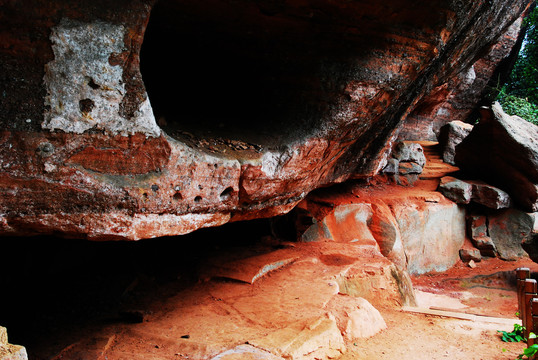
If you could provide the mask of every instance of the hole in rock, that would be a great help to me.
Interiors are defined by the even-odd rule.
[[[97,84],[95,82],[92,77],[86,77],[87,83],[88,81],[88,86],[91,88],[95,90],[100,88],[101,87]]]
[[[232,187],[227,187],[220,195],[220,199],[223,201],[230,199],[234,191]]]
[[[328,22],[322,24],[288,16],[270,16],[260,10],[254,1],[239,4],[218,2],[210,6],[197,2],[162,0],[152,10],[141,51],[141,71],[155,116],[160,126],[170,135],[192,145],[228,154],[253,150],[259,152],[261,147],[272,148],[303,138],[320,127],[323,118],[327,116],[331,94],[341,91],[337,83],[341,76],[333,72],[344,74],[341,49],[359,48],[345,42],[346,35],[328,36],[339,25]]]
[[[91,112],[95,106],[93,100],[89,99],[83,99],[79,101],[79,107],[80,111],[84,114],[87,114]]]

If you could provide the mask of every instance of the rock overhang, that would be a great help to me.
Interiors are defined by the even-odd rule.
[[[521,13],[529,1],[457,2],[427,1],[409,6],[408,1],[394,0],[377,5],[364,1],[343,4],[267,1],[231,3],[217,0],[195,3],[168,0],[154,4],[150,1],[121,2],[101,7],[85,0],[72,7],[61,0],[27,11],[32,25],[9,15],[22,9],[6,8],[1,17],[9,25],[19,22],[23,31],[6,33],[7,46],[0,58],[12,76],[3,83],[1,154],[2,164],[2,233],[26,234],[59,232],[66,236],[96,239],[134,239],[179,234],[227,222],[286,213],[312,189],[351,178],[372,176],[382,167],[403,119],[427,92],[473,65],[477,55],[492,44]]]

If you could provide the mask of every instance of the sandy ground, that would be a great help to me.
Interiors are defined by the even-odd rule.
[[[221,349],[235,346],[262,333],[267,333],[293,318],[298,321],[315,315],[316,297],[306,293],[291,297],[286,295],[300,287],[307,274],[298,270],[293,278],[282,269],[269,274],[252,285],[225,279],[200,280],[200,270],[208,266],[208,254],[237,253],[244,250],[255,251],[256,247],[242,243],[226,248],[219,242],[196,242],[189,248],[172,239],[132,244],[107,244],[66,241],[50,242],[40,248],[39,238],[30,243],[17,242],[18,246],[37,250],[16,275],[12,272],[3,288],[9,290],[9,296],[2,298],[0,324],[8,327],[10,342],[26,346],[31,359],[209,359]],[[497,330],[511,330],[512,325],[403,312],[397,304],[390,306],[378,306],[389,328],[372,337],[346,344],[348,351],[341,359],[513,359],[522,351],[524,344],[502,342]],[[509,319],[508,324],[515,322],[516,300],[513,270],[521,265],[538,272],[538,266],[526,258],[512,263],[488,258],[472,269],[460,262],[446,273],[424,275],[412,278],[420,306],[437,308]],[[263,223],[251,223],[253,232],[263,227]],[[308,256],[320,256],[312,247]],[[252,302],[261,293],[263,301]],[[320,274],[308,273],[319,280]],[[237,227],[228,230],[236,234]]]
[[[383,312],[388,326],[387,330],[363,342],[357,342],[356,346],[350,347],[348,353],[341,358],[342,360],[361,359],[399,359],[403,360],[420,359],[467,359],[471,360],[486,359],[515,359],[525,346],[520,343],[504,343],[499,340],[497,329],[507,330],[507,327],[502,325],[459,320],[434,316],[414,315],[391,311]]]
[[[446,317],[412,314],[387,309],[382,311],[389,329],[353,347],[341,360],[362,359],[398,359],[402,360],[421,359],[515,359],[527,345],[521,343],[506,343],[501,341],[497,330],[511,331],[513,326],[497,323],[492,319],[487,322],[462,320]],[[421,306],[452,309],[456,312],[484,315],[513,319],[516,323],[517,299],[514,289],[514,280],[512,270],[520,266],[530,267],[534,271],[538,270],[535,264],[524,258],[517,262],[505,262],[494,258],[478,263],[476,268],[472,269],[460,262],[446,273],[425,275],[413,278],[414,284],[419,293],[418,298]]]

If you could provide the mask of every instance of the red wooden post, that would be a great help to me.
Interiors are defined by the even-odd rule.
[[[518,317],[523,320],[524,305],[523,307],[524,289],[524,285],[525,279],[530,278],[530,269],[528,268],[517,268],[516,271],[517,292],[518,300]]]
[[[531,302],[532,324],[533,325],[529,325],[530,331],[538,335],[538,298],[533,298]],[[534,339],[526,338],[528,339],[527,343],[528,347],[529,347],[536,343],[536,339]],[[528,359],[535,360],[538,358],[538,357],[534,356],[533,356]]]
[[[525,309],[524,314],[524,318],[522,319],[523,325],[525,328],[525,338],[529,339],[529,334],[531,331],[533,324],[532,312],[531,307],[531,299],[538,297],[538,285],[536,279],[526,279],[524,285],[524,307]]]

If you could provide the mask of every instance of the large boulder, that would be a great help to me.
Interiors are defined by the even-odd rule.
[[[525,243],[531,242],[534,235],[535,214],[523,212],[516,209],[505,209],[488,216],[488,232],[494,244],[499,257],[504,260],[516,260],[524,255],[525,252],[522,246]]]
[[[465,181],[450,176],[446,176],[441,178],[438,189],[445,197],[459,204],[468,204],[472,201],[475,203],[480,204],[488,208],[495,209],[508,208],[512,205],[512,201],[509,195],[504,191],[496,187],[487,184],[482,181],[475,180],[471,181]]]
[[[465,212],[463,208],[439,195],[433,195],[427,200],[410,196],[400,196],[377,199],[371,203],[358,203],[338,205],[318,219],[301,236],[302,241],[332,241],[353,243],[357,246],[366,246],[374,248],[394,263],[397,269],[409,272],[409,274],[420,274],[435,271],[445,271],[454,265],[459,258],[459,251],[465,239]]]
[[[477,180],[469,181],[460,180],[450,176],[446,176],[441,178],[438,190],[447,198],[459,204],[468,204],[472,201],[492,209],[510,208],[512,202],[510,197],[505,191]]]
[[[473,181],[472,184],[472,200],[475,202],[485,206],[489,208],[496,209],[509,208],[512,203],[510,196],[506,192],[502,190],[479,181]]]
[[[286,213],[313,189],[351,179],[371,177],[381,170],[405,117],[432,93],[470,73],[473,66],[520,17],[532,0],[491,0],[487,5],[473,0],[387,0],[382,3],[318,1],[314,2],[223,0],[196,2],[173,0],[154,1],[54,0],[45,2],[9,1],[0,7],[0,21],[3,26],[0,54],[0,129],[0,234],[54,234],[91,239],[137,239],[182,234],[204,227]],[[181,50],[177,56],[170,49]]]
[[[455,165],[455,154],[456,146],[460,144],[467,135],[472,131],[473,125],[457,120],[456,121],[452,121],[440,128],[439,137],[439,142],[442,148],[443,161],[450,164]]]
[[[465,240],[465,210],[456,204],[445,199],[441,199],[437,202],[431,202],[417,201],[412,198],[388,202],[397,222],[407,262],[407,271],[411,274],[421,274],[431,272],[442,272],[452,267],[459,260],[459,251]]]
[[[456,164],[467,173],[471,174],[506,191],[521,209],[528,212],[538,212],[538,127],[516,116],[508,116],[497,102],[490,108],[482,108],[480,123],[474,126],[472,131],[456,148]]]
[[[533,248],[537,245],[535,237],[538,232],[537,223],[538,213],[528,213],[512,208],[494,211],[490,211],[486,214],[470,214],[468,217],[468,234],[476,248],[479,249],[482,255],[490,257],[497,256],[504,260],[516,260],[525,255],[525,252],[529,253],[532,258],[537,251]]]
[[[453,201],[459,204],[469,204],[471,201],[473,193],[473,188],[472,184],[462,180],[450,176],[446,176],[440,179],[439,190],[444,196]]]

